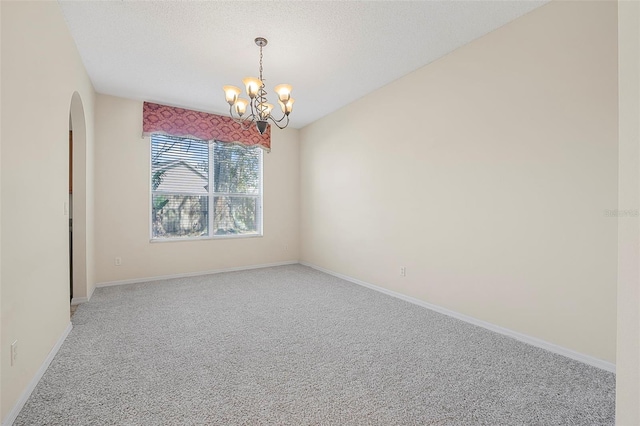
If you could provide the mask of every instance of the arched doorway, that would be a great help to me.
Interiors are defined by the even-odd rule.
[[[75,305],[87,301],[87,270],[86,239],[87,235],[86,216],[87,211],[86,174],[86,127],[84,109],[81,96],[75,91],[71,99],[69,117],[69,207],[70,228],[69,237],[69,259],[70,271],[69,276],[71,304]]]

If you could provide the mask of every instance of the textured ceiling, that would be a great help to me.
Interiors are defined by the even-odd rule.
[[[520,1],[431,1],[339,2],[317,1],[275,2],[270,1],[250,2],[213,1],[209,2],[109,1],[60,1],[65,18],[95,88],[100,93],[179,106],[211,112],[228,113],[228,108],[221,87],[227,83],[242,87],[241,78],[248,76],[257,76],[259,51],[253,40],[258,36],[266,37],[270,42],[264,49],[264,76],[270,101],[276,104],[272,88],[279,83],[293,84],[295,103],[291,126],[300,128],[390,82],[439,58],[473,40],[540,6],[547,1]]]

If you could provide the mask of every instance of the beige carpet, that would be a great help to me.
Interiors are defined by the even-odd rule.
[[[299,265],[280,267],[97,289],[91,301],[80,306],[73,318],[74,328],[17,419],[16,425],[459,425],[614,425],[614,375]]]

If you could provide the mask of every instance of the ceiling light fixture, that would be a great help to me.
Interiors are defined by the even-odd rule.
[[[256,45],[260,47],[260,57],[259,78],[249,77],[243,79],[247,95],[249,96],[250,100],[240,98],[241,89],[234,86],[223,86],[227,103],[230,105],[230,116],[243,125],[255,123],[260,134],[263,134],[267,128],[269,120],[279,128],[284,129],[289,123],[289,114],[291,113],[294,101],[291,95],[292,85],[284,84],[277,85],[274,89],[278,96],[278,102],[284,114],[280,119],[275,119],[271,113],[273,105],[268,103],[267,101],[263,75],[263,55],[262,51],[263,47],[267,45],[268,41],[262,37],[255,38]],[[246,111],[248,106],[251,108],[249,114],[245,116]],[[286,122],[282,126],[281,124],[286,118]]]

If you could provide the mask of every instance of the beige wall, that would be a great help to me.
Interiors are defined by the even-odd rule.
[[[616,361],[616,270],[617,220],[605,216],[605,210],[617,208],[617,14],[615,2],[553,2],[312,124],[301,130],[301,260],[610,362]],[[399,267],[407,266],[407,277],[400,277]]]
[[[2,309],[2,270],[1,266],[2,262],[2,243],[1,245],[2,237],[2,225],[1,227],[2,219],[2,181],[1,177],[2,173],[0,171],[0,351],[2,351],[4,347],[2,345],[3,342],[2,337],[3,333],[1,307]],[[4,418],[2,411],[2,373],[3,365],[0,354],[0,424]],[[2,102],[0,102],[0,129],[2,129]],[[1,155],[2,137],[2,133],[0,130],[0,166],[2,163]],[[2,99],[2,83],[0,80],[0,99]],[[0,5],[0,25],[2,21],[2,8]],[[2,69],[2,55],[0,55],[0,73]],[[0,47],[2,44],[2,31],[0,31]]]
[[[625,1],[619,3],[619,89],[620,93],[619,164],[619,207],[620,213],[618,231],[618,319],[616,401],[616,421],[618,425],[640,425],[640,218],[637,213],[640,209],[640,3]]]
[[[68,138],[70,105],[73,93],[77,91],[82,99],[87,129],[87,152],[93,143],[93,114],[94,92],[69,33],[57,2],[14,2],[2,1],[1,5],[2,59],[1,69],[2,101],[1,216],[1,282],[2,288],[1,383],[2,395],[0,418],[5,418],[40,367],[48,354],[69,323],[68,217],[64,213],[64,203],[68,198]],[[18,339],[19,357],[15,366],[10,366],[10,343]],[[88,241],[88,251],[94,242]]]
[[[272,151],[264,156],[264,237],[256,238],[151,243],[149,234],[150,206],[149,138],[142,139],[142,102],[108,96],[98,95],[96,105],[96,259],[96,274],[97,283],[195,272],[298,260],[298,230],[299,204],[298,159],[299,155],[298,130],[272,130]],[[114,257],[122,257],[122,266],[115,266]]]

